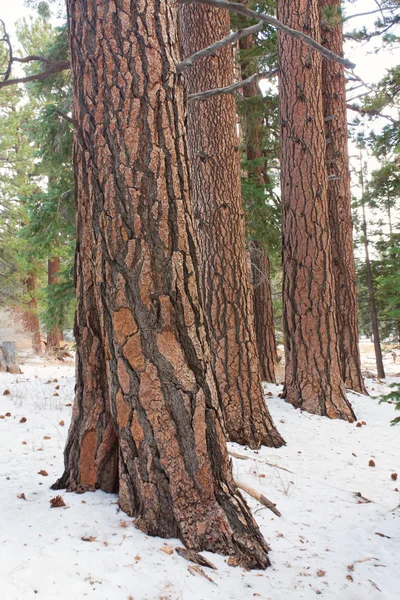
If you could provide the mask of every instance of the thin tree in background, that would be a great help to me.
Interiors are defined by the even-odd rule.
[[[25,312],[25,329],[32,335],[32,347],[34,354],[39,355],[41,352],[41,342],[40,325],[38,313],[37,301],[35,293],[36,293],[36,280],[35,273],[31,271],[28,275],[24,282],[28,297],[28,306]]]
[[[285,344],[285,397],[288,402],[311,413],[353,421],[355,416],[347,399],[341,375],[335,317],[335,299],[327,198],[327,179],[325,163],[325,141],[322,93],[321,56],[296,39],[280,31],[278,35],[280,108],[281,114],[281,178],[283,269],[283,313]],[[285,0],[277,0],[277,16],[281,22],[309,35],[319,42],[320,36],[318,0],[299,0],[295,3]]]
[[[55,284],[59,283],[60,257],[55,256],[48,259],[48,284],[49,288]],[[59,347],[62,340],[62,333],[59,329],[59,325],[56,323],[48,333],[47,336],[46,350],[49,352]]]
[[[371,321],[372,334],[373,338],[378,378],[385,379],[385,373],[380,338],[377,310],[375,300],[374,283],[369,251],[369,243],[365,202],[366,190],[364,175],[365,166],[363,162],[362,141],[359,148],[359,158],[360,164],[359,179],[361,191],[362,220],[361,227],[363,235],[363,239],[365,255],[366,274],[368,293],[369,308]]]
[[[245,243],[245,225],[241,194],[239,146],[236,127],[236,107],[234,95],[214,96],[208,100],[190,102],[188,108],[188,143],[192,178],[193,198],[198,236],[203,300],[211,342],[212,357],[218,383],[224,420],[229,440],[255,448],[261,445],[279,446],[284,443],[273,423],[264,402],[254,326],[252,291],[248,273]],[[205,6],[180,6],[181,37],[184,57],[188,57],[228,35],[230,31],[230,17],[228,11]],[[229,46],[201,60],[186,71],[185,77],[188,93],[193,94],[215,88],[220,88],[233,84],[233,49]]]
[[[342,377],[346,387],[361,393],[367,393],[361,373],[355,265],[354,260],[353,226],[351,207],[351,197],[346,106],[346,83],[343,65],[323,58],[322,63],[322,97],[325,121],[326,141],[326,162],[328,174],[328,184],[327,191],[332,254],[332,266],[335,288],[336,318],[338,333],[339,352]],[[324,46],[338,55],[343,55],[343,27],[341,13],[341,0],[320,0],[321,18],[321,40]]]
[[[80,260],[82,238],[86,241],[94,261],[87,285],[94,290],[93,314],[84,315],[89,327],[92,319],[100,324],[99,341],[104,353],[110,406],[119,449],[118,491],[120,508],[136,518],[137,527],[151,535],[180,538],[189,548],[216,551],[233,556],[246,567],[266,567],[269,563],[266,543],[233,481],[199,296],[199,274],[189,183],[184,123],[184,91],[175,67],[179,59],[177,2],[150,1],[145,5],[125,1],[122,12],[98,0],[67,0],[74,90],[76,199],[85,233],[78,226],[78,251]],[[88,470],[96,468],[92,448],[98,445],[96,417],[82,440],[82,451],[74,460],[89,461]],[[79,359],[90,361],[87,347]]]

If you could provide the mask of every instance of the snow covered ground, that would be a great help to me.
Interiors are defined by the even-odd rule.
[[[256,597],[266,600],[293,600],[321,598],[340,600],[399,599],[400,581],[399,549],[400,532],[400,426],[390,427],[394,414],[393,405],[379,405],[376,397],[387,389],[382,383],[367,381],[371,397],[350,396],[359,420],[366,423],[363,427],[301,413],[279,399],[280,386],[266,385],[268,405],[276,422],[288,445],[277,450],[264,448],[257,453],[231,444],[231,450],[250,456],[249,460],[234,459],[234,474],[262,492],[276,503],[282,514],[280,519],[250,498],[247,499],[271,549],[272,568],[250,572],[228,566],[226,557],[203,553],[217,566],[217,570],[204,569],[213,582],[188,570],[189,563],[175,553],[167,554],[160,548],[179,546],[181,542],[148,537],[133,527],[133,521],[118,509],[117,497],[99,492],[81,495],[62,493],[66,507],[50,508],[50,499],[56,495],[49,487],[63,471],[62,453],[67,434],[73,398],[73,362],[61,364],[32,360],[22,365],[23,375],[0,374],[0,599],[9,600],[92,598],[98,600],[249,600]],[[400,370],[400,365],[391,365],[393,375]],[[399,481],[391,478],[399,473]]]

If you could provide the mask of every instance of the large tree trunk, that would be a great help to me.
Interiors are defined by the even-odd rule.
[[[255,330],[262,380],[275,383],[275,365],[277,361],[277,356],[270,277],[269,261],[266,249],[256,241],[252,241],[248,245],[251,263],[251,277],[253,285],[253,291]],[[247,162],[247,179],[260,183],[266,184],[270,183],[265,163],[259,161],[263,158],[262,135],[262,115],[260,105],[263,101],[257,81],[255,81],[243,88],[243,97],[251,101],[245,104],[245,108],[243,116],[244,132]],[[254,48],[255,41],[253,35],[239,40],[240,56],[240,63],[242,79],[246,79],[257,71],[257,64],[253,63],[248,53]]]
[[[234,96],[218,96],[203,102],[190,102],[188,109],[188,142],[191,167],[194,206],[199,239],[201,278],[203,289],[203,300],[210,332],[212,355],[220,392],[224,421],[229,440],[255,448],[263,444],[277,447],[284,443],[273,423],[264,402],[254,327],[252,293],[247,266],[245,242],[245,226],[241,195],[239,147],[236,128],[236,109]],[[184,55],[188,56],[230,33],[230,19],[228,11],[202,6],[180,6],[181,35]],[[231,47],[225,47],[214,56],[203,59],[185,73],[188,94],[212,88],[225,87],[233,82],[233,57]]]
[[[59,257],[53,257],[48,259],[48,283],[49,287],[50,287],[59,281],[60,260]],[[47,346],[46,348],[47,352],[51,352],[54,349],[59,347],[61,339],[59,329],[57,325],[55,325],[52,330],[48,332],[47,337]]]
[[[270,269],[269,260],[265,249],[258,242],[253,241],[248,243],[248,250],[251,263],[251,269],[253,289],[254,312],[255,332],[256,330],[258,352],[260,361],[261,375],[263,381],[271,382],[275,382],[275,366],[278,361],[275,333],[273,309],[270,281]]]
[[[31,333],[32,339],[32,348],[34,353],[38,355],[41,353],[41,345],[40,324],[38,315],[37,302],[35,294],[36,285],[34,273],[30,272],[24,283],[25,283],[27,291],[30,298],[28,308],[25,313],[24,321],[26,330]]]
[[[280,70],[279,84],[281,119],[281,179],[283,254],[283,314],[286,362],[285,375],[285,396],[287,401],[311,413],[353,421],[355,416],[347,400],[340,369],[335,312],[335,296],[329,230],[325,160],[325,141],[321,86],[321,57],[300,41],[285,34],[278,33],[279,66]],[[318,40],[320,36],[318,0],[299,0],[295,3],[285,0],[277,0],[278,18],[287,25],[303,32]]]
[[[77,123],[75,150],[78,207],[85,215],[86,239],[93,239],[93,270],[88,279],[95,282],[96,320],[100,317],[99,340],[104,351],[111,407],[119,444],[119,500],[121,508],[137,518],[137,525],[150,535],[180,537],[188,547],[231,554],[248,567],[266,567],[269,563],[266,545],[247,506],[234,485],[217,400],[217,395],[199,299],[199,281],[192,209],[189,194],[187,154],[185,144],[183,91],[175,67],[180,58],[177,40],[177,5],[175,1],[121,2],[119,11],[114,4],[91,0],[67,0],[75,102],[74,117]],[[89,347],[81,345],[82,360],[87,362]],[[81,232],[78,227],[78,249],[81,257]],[[84,289],[78,286],[79,302]]]
[[[328,176],[328,200],[332,255],[332,266],[335,285],[336,316],[342,378],[347,388],[367,394],[361,373],[356,287],[356,278],[354,258],[353,231],[351,204],[350,171],[349,165],[347,119],[346,112],[346,85],[344,67],[336,62],[322,59],[322,93],[326,133],[326,161]],[[343,55],[343,26],[340,12],[341,0],[320,0],[321,18],[321,33],[323,45],[337,55]],[[328,21],[324,15],[324,9],[336,10],[337,14]]]

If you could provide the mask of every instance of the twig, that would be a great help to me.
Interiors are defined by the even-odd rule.
[[[253,460],[255,461],[277,469],[282,470],[289,473],[294,474],[293,472],[287,469],[276,464],[272,463],[259,459],[240,454],[233,451],[228,450],[228,454],[233,457],[242,460]]]
[[[193,4],[208,5],[238,13],[248,18],[265,22],[283,32],[302,41],[327,58],[343,65],[348,68],[353,68],[356,66],[345,58],[341,57],[330,51],[312,38],[300,31],[291,28],[285,25],[275,18],[265,13],[255,11],[248,8],[241,4],[224,0],[178,0],[183,4]]]
[[[180,73],[187,68],[192,66],[201,59],[214,54],[220,49],[227,45],[231,44],[244,37],[255,34],[262,30],[264,26],[263,21],[257,24],[237,31],[229,35],[224,38],[184,59],[182,62],[177,65],[177,72]]]
[[[274,503],[269,500],[260,492],[256,490],[247,484],[239,480],[235,479],[234,482],[237,487],[255,499],[279,517],[281,516],[281,514]]]

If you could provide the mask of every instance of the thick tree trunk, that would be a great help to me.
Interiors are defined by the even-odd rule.
[[[278,33],[278,46],[280,69],[279,85],[281,118],[281,182],[283,253],[283,314],[286,362],[285,375],[285,397],[288,402],[311,413],[353,421],[355,416],[347,399],[341,376],[335,316],[335,296],[331,255],[327,197],[327,179],[325,165],[325,140],[321,85],[321,57],[300,41],[285,34]],[[284,23],[319,40],[319,9],[317,0],[300,0],[294,4],[288,0],[277,0],[278,18]]]
[[[106,3],[95,0],[67,0],[75,100],[74,117],[77,122],[75,150],[78,206],[85,217],[86,239],[93,239],[91,281],[95,281],[96,315],[100,315],[100,342],[104,352],[111,406],[119,443],[119,502],[123,510],[137,517],[137,525],[150,535],[180,537],[188,547],[231,554],[248,567],[266,567],[269,563],[266,545],[246,505],[234,485],[218,404],[199,296],[199,282],[192,210],[189,193],[185,139],[183,90],[174,67],[180,58],[177,40],[177,5],[175,1],[150,1],[143,5],[134,2]],[[78,227],[79,256],[85,250],[80,247],[82,232]],[[88,347],[81,346],[83,360],[87,360]],[[78,287],[79,301],[84,290]],[[91,449],[94,436],[87,442]]]
[[[26,329],[32,335],[32,348],[34,353],[38,355],[41,353],[41,345],[40,324],[38,315],[37,302],[35,294],[36,285],[34,273],[30,272],[28,276],[24,283],[25,283],[28,294],[30,298],[27,311],[26,311],[24,320]]]
[[[19,366],[18,361],[18,354],[15,342],[5,341],[0,342],[0,372],[8,372],[14,374],[21,374],[22,372]]]
[[[255,329],[262,381],[275,382],[275,365],[277,361],[277,356],[270,277],[269,261],[266,249],[256,242],[250,242],[248,246],[251,263],[251,277],[253,285],[253,291]],[[262,117],[259,104],[262,100],[258,83],[255,81],[243,88],[243,97],[252,101],[246,105],[243,117],[244,125],[243,129],[246,144],[247,172],[248,179],[260,183],[269,184],[269,178],[265,164],[259,162],[263,158],[262,137]],[[246,79],[255,73],[257,69],[248,56],[248,52],[254,48],[254,36],[249,36],[239,41],[240,52],[247,53],[247,56],[240,55],[240,63],[242,79]]]
[[[342,378],[346,387],[361,393],[367,393],[361,373],[356,287],[356,278],[354,258],[353,231],[351,204],[351,197],[346,106],[346,85],[344,67],[336,62],[322,59],[322,92],[326,137],[326,161],[328,176],[328,187],[327,191],[332,254],[332,266],[335,285],[336,316]],[[320,0],[321,20],[321,36],[323,45],[336,54],[343,55],[343,27],[340,12],[341,0]],[[337,14],[329,22],[324,15],[324,9],[336,9]]]
[[[263,395],[256,341],[251,287],[247,266],[245,242],[245,226],[241,195],[239,143],[237,138],[235,100],[233,96],[218,96],[203,102],[190,102],[188,109],[188,142],[192,176],[193,196],[199,241],[201,277],[203,288],[203,299],[211,341],[212,356],[219,387],[225,426],[229,440],[255,448],[263,444],[277,447],[284,443],[275,427],[266,407]],[[184,55],[188,56],[230,33],[230,19],[228,11],[202,6],[180,6],[181,35]],[[233,57],[231,47],[225,47],[214,56],[203,59],[185,73],[188,94],[228,85],[233,82]]]
[[[261,375],[263,381],[272,382],[276,382],[274,368],[278,361],[275,334],[273,308],[270,281],[270,268],[268,256],[264,248],[258,242],[253,241],[248,244],[248,248],[251,265],[252,282],[253,286],[254,312],[255,332],[256,330],[258,352],[260,361]]]
[[[60,260],[59,257],[53,257],[48,260],[48,283],[49,287],[53,285],[59,281]],[[47,337],[47,344],[46,348],[47,352],[51,352],[54,349],[59,347],[61,339],[58,326],[56,324],[52,330],[48,332]]]

